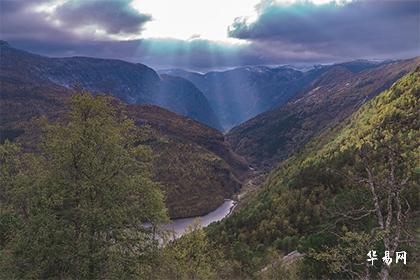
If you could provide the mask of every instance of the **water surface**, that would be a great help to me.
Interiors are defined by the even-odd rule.
[[[188,226],[193,223],[197,218],[203,228],[214,222],[222,220],[225,217],[230,214],[233,209],[235,205],[235,201],[228,199],[226,199],[218,208],[211,212],[203,216],[199,216],[195,217],[178,219],[171,220],[171,222],[163,226],[165,228],[172,231],[176,238],[178,238],[184,234]]]

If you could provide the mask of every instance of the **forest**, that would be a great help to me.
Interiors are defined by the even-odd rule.
[[[196,222],[181,239],[172,240],[160,225],[169,219],[160,184],[154,181],[152,172],[154,153],[147,141],[149,126],[136,126],[121,103],[114,98],[83,91],[70,97],[68,113],[54,122],[42,117],[35,120],[33,145],[23,145],[6,140],[0,147],[1,177],[0,238],[0,276],[4,279],[206,279],[287,279],[330,278],[337,279],[399,276],[410,280],[418,276],[418,248],[416,237],[419,202],[419,168],[418,164],[420,129],[418,103],[420,92],[420,73],[415,71],[403,77],[390,88],[369,101],[342,123],[321,133],[291,157],[279,164],[268,176],[257,192],[249,197],[246,205],[221,222],[204,229]],[[382,257],[387,250],[393,257],[398,250],[408,254],[407,266],[400,263],[388,266],[379,261],[370,267],[365,254],[374,249]],[[304,256],[288,265],[282,256],[297,250]]]

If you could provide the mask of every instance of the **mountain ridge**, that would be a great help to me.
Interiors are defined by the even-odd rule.
[[[182,77],[192,82],[205,94],[211,105],[218,115],[224,129],[228,130],[264,112],[274,109],[283,105],[293,98],[306,90],[312,82],[325,72],[334,67],[342,67],[355,74],[366,70],[375,68],[393,62],[389,60],[385,61],[372,61],[361,59],[326,65],[313,65],[304,69],[299,69],[290,65],[270,66],[263,65],[251,66],[243,66],[221,71],[211,71],[204,73],[194,72],[182,69],[170,69],[158,71],[159,73]]]
[[[186,82],[188,86],[181,87],[183,91],[170,89],[167,79],[162,79],[151,67],[138,63],[132,63],[121,60],[84,57],[50,58],[13,48],[7,43],[2,43],[0,51],[2,62],[0,66],[2,78],[25,80],[29,80],[34,84],[41,84],[47,82],[54,83],[69,89],[75,86],[80,86],[94,93],[98,92],[111,94],[128,103],[146,103],[160,105],[166,105],[171,110],[189,117],[220,130],[219,121],[202,93],[186,81],[177,80],[172,83]]]
[[[166,203],[171,218],[179,218],[204,215],[218,207],[226,198],[230,198],[240,187],[248,169],[246,161],[232,152],[222,133],[204,124],[155,105],[141,104],[127,104],[123,106],[127,112],[127,116],[133,119],[136,125],[140,127],[146,126],[147,138],[143,143],[152,149],[154,156],[151,162],[151,172],[155,180],[161,184],[162,189],[166,195]],[[18,71],[2,71],[8,66],[1,63],[0,72],[0,139],[3,143],[6,139],[22,143],[26,150],[36,150],[37,136],[39,132],[33,120],[44,115],[52,122],[60,121],[61,117],[68,111],[68,100],[78,89],[64,87],[49,80],[42,80],[28,72],[38,70],[33,68],[28,68],[26,63],[16,65],[10,69]],[[187,80],[187,85],[191,86]]]
[[[354,73],[349,69],[340,64],[329,67],[314,80],[306,89],[297,94],[284,105],[261,114],[231,129],[227,134],[227,138],[235,152],[247,158],[253,165],[258,166],[264,170],[268,170],[276,163],[286,158],[326,127],[335,125],[353,112],[365,102],[381,92],[406,73],[415,70],[420,63],[420,57],[412,59],[392,62],[373,68]]]

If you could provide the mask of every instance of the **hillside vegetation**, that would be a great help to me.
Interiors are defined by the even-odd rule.
[[[40,133],[35,152],[22,150],[20,145],[6,140],[0,147],[0,279],[207,279],[219,279],[225,270],[223,254],[211,244],[205,232],[197,223],[189,227],[186,236],[176,241],[167,240],[170,233],[160,226],[168,221],[163,196],[150,171],[154,169],[151,160],[154,156],[147,142],[151,137],[147,128],[143,126],[139,127],[127,115],[123,105],[110,96],[93,96],[85,91],[71,97],[68,111],[58,122],[51,122],[44,118],[39,121]]]
[[[407,279],[414,279],[415,265],[419,261],[415,220],[418,219],[419,201],[419,163],[420,115],[419,111],[420,85],[420,74],[418,70],[405,76],[387,90],[361,107],[356,113],[337,126],[325,131],[306,145],[302,150],[283,162],[269,174],[260,192],[249,200],[247,205],[221,223],[208,229],[212,238],[227,248],[226,253],[233,260],[239,263],[240,273],[246,277],[255,273],[267,263],[273,250],[287,253],[296,249],[307,254],[303,263],[299,268],[299,278],[359,278],[368,273],[372,275],[389,273],[380,260],[373,267],[366,269],[366,255],[369,250],[377,250],[380,257],[386,249],[392,253],[403,250],[407,251],[410,259],[406,267],[396,264],[391,267],[391,274]]]
[[[209,127],[159,107],[151,105],[122,105],[128,116],[134,120],[137,127],[148,127],[147,136],[143,143],[152,148],[154,154],[152,171],[154,179],[161,183],[160,186],[165,195],[166,205],[169,209],[169,216],[173,218],[196,216],[206,214],[219,206],[225,198],[229,198],[235,191],[239,189],[247,171],[247,164],[242,158],[233,153],[225,141],[223,134]],[[34,120],[42,116],[46,117],[52,121],[59,121],[68,110],[68,101],[74,92],[52,84],[46,84],[38,86],[24,83],[20,84],[1,81],[0,86],[0,130],[1,142],[7,139],[16,141],[22,144],[25,150],[31,149],[36,144],[40,132]]]
[[[172,218],[189,217],[203,215],[217,208],[225,199],[230,197],[240,189],[242,180],[247,170],[247,166],[241,158],[233,154],[224,141],[223,135],[215,130],[156,106],[150,105],[129,105],[127,114],[134,119],[136,124],[140,126],[148,126],[147,135],[142,142],[152,148],[152,168],[153,178],[160,183],[167,198],[166,205]]]
[[[312,82],[310,86],[284,105],[262,114],[234,128],[227,134],[227,138],[235,152],[245,157],[255,166],[268,171],[279,162],[290,156],[326,128],[335,126],[354,112],[368,100],[374,97],[408,72],[415,70],[419,63],[419,58],[408,60],[398,61],[355,72],[351,63],[331,66]]]

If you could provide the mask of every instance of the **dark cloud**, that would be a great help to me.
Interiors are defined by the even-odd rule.
[[[94,0],[88,1],[72,0],[66,2],[58,7],[55,12],[55,17],[64,25],[68,27],[83,27],[87,25],[95,25],[104,29],[108,34],[131,33],[140,33],[143,25],[152,19],[150,15],[140,13],[130,6],[131,0]]]
[[[230,36],[246,39],[248,44],[228,44],[202,39],[196,36],[189,40],[161,39],[117,40],[105,35],[123,34],[139,34],[143,25],[150,17],[132,9],[128,0],[120,1],[67,1],[56,7],[53,13],[36,10],[41,4],[47,4],[57,0],[28,0],[24,1],[0,0],[0,39],[9,41],[12,46],[48,56],[90,56],[106,58],[114,58],[143,63],[156,68],[180,67],[201,70],[245,65],[299,63],[316,63],[342,61],[357,58],[377,58],[382,59],[411,57],[419,54],[419,1],[385,1],[379,2],[361,1],[343,6],[332,4],[316,6],[307,1],[287,6],[276,4],[272,1],[263,1],[258,7],[258,18],[256,22],[250,23],[243,19],[239,19],[230,27]],[[107,33],[103,36],[93,33],[79,33],[74,30],[89,25],[98,26]],[[54,21],[59,19],[59,25]]]
[[[12,46],[48,56],[58,57],[69,56],[90,56],[104,58],[115,58],[137,63],[142,63],[158,69],[176,67],[180,67],[199,70],[216,68],[231,67],[246,64],[258,64],[267,63],[273,59],[271,58],[264,59],[259,52],[247,45],[232,45],[214,42],[209,40],[197,39],[187,41],[174,39],[147,39],[116,41],[114,40],[92,40],[79,38],[76,40],[54,40],[46,41],[42,40],[22,39],[8,40]]]
[[[33,9],[41,4],[48,4],[49,0],[7,1],[0,0],[1,31],[0,35],[1,39],[9,41],[12,46],[48,56],[88,56],[123,59],[128,61],[144,63],[156,68],[182,67],[194,69],[202,69],[226,67],[248,64],[260,64],[272,62],[273,58],[259,52],[257,46],[225,44],[202,39],[197,36],[189,40],[165,39],[115,40],[105,37],[96,37],[89,34],[82,34],[74,32],[74,27],[92,24],[101,25],[109,33],[125,33],[135,31],[139,21],[126,21],[134,24],[123,24],[122,20],[126,19],[125,13],[121,12],[128,8],[129,1],[112,1],[111,6],[105,5],[105,1],[84,1],[81,6],[72,1],[57,7],[53,15]],[[57,26],[51,22],[51,17],[60,20],[61,24]],[[122,4],[117,8],[114,3]]]
[[[118,34],[139,35],[145,23],[151,20],[150,15],[140,13],[129,5],[133,0],[91,0],[87,1],[77,0],[69,0],[62,3],[52,0],[27,0],[23,1],[9,0],[0,0],[1,36],[6,39],[23,38],[27,39],[31,38],[35,40],[48,40],[74,39],[82,37],[89,37],[93,40],[98,39],[96,33],[86,34],[76,33],[74,28],[90,26],[105,31],[104,36]],[[43,10],[39,10],[40,5],[57,4],[51,14]]]
[[[36,11],[35,8],[43,4],[47,4],[54,1],[44,0],[30,0],[24,1],[4,0],[0,0],[0,35],[3,40],[17,40],[38,41],[44,41],[47,43],[50,41],[59,41],[76,39],[76,37],[71,30],[62,29],[52,24],[48,19],[48,15],[46,12]]]
[[[420,46],[419,37],[419,32],[420,1],[414,0],[385,0],[381,1],[365,0],[361,0],[342,4],[333,2],[322,5],[317,5],[307,1],[301,1],[290,4],[283,4],[273,1],[263,1],[257,7],[258,17],[256,21],[250,23],[248,18],[237,18],[228,30],[229,36],[267,44],[285,45],[296,50],[309,51],[323,55],[329,55],[341,58],[363,56],[399,56],[418,54]]]
[[[1,13],[2,15],[8,13],[16,12],[30,8],[40,4],[44,4],[50,2],[54,2],[51,0],[1,0],[0,3]]]

